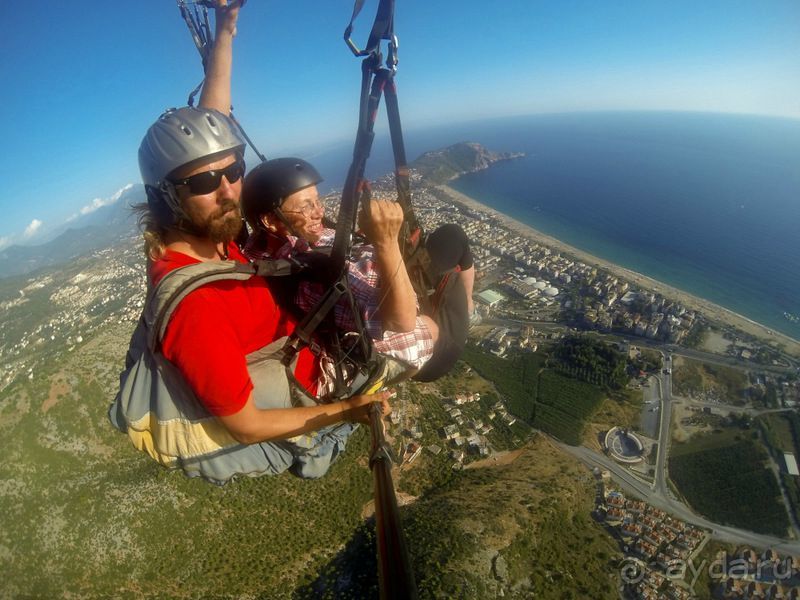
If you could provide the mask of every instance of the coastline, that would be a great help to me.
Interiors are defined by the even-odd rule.
[[[800,357],[800,341],[794,339],[726,308],[642,274],[590,254],[543,233],[462,193],[445,184],[436,187],[454,202],[472,209],[489,213],[511,230],[563,254],[571,256],[583,262],[603,269],[642,288],[651,290],[679,302],[689,309],[702,313],[707,320],[731,326],[768,343],[772,342],[782,344],[787,353]]]

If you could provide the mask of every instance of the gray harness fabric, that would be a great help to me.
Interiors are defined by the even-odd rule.
[[[171,271],[149,293],[140,319],[131,339],[124,370],[120,376],[120,388],[109,410],[109,418],[114,426],[128,435],[135,447],[166,467],[182,469],[188,477],[199,476],[221,485],[236,475],[256,476],[279,473],[291,467],[298,476],[314,478],[324,475],[334,458],[344,449],[346,441],[357,425],[344,423],[285,440],[247,445],[237,442],[218,419],[205,409],[179,371],[159,352],[160,344],[171,315],[182,299],[197,288],[210,282],[231,279],[246,280],[253,276],[234,261],[197,263]],[[263,409],[313,405],[317,402],[302,390],[286,372],[294,369],[294,362],[287,369],[280,361],[286,338],[282,338],[245,357],[254,387],[253,397],[257,407]]]

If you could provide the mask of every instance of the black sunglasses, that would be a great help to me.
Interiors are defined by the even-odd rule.
[[[177,186],[187,186],[192,194],[199,195],[211,193],[220,187],[222,177],[225,176],[228,183],[232,184],[239,180],[244,174],[245,170],[245,164],[243,159],[237,159],[236,161],[223,169],[206,171],[180,180],[173,180],[172,183]]]

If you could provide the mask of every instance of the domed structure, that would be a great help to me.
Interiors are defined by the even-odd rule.
[[[532,286],[537,283],[537,279],[534,277],[528,277],[523,280],[523,281],[526,285],[530,285]]]
[[[535,288],[539,290],[543,290],[548,287],[548,283],[544,281],[537,281],[534,285]]]
[[[543,293],[548,296],[553,297],[557,296],[559,292],[559,291],[556,287],[552,286],[545,288],[543,292]]]

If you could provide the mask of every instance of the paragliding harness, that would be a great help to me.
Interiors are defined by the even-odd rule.
[[[439,326],[440,334],[432,357],[413,378],[422,381],[433,381],[449,371],[458,357],[466,339],[466,328],[457,325],[467,319],[465,307],[458,306],[458,294],[449,293],[458,279],[454,269],[444,273],[435,273],[424,245],[422,231],[412,207],[408,173],[394,77],[397,63],[397,38],[393,30],[394,0],[380,0],[375,20],[365,50],[358,49],[351,39],[353,23],[363,7],[364,0],[356,0],[351,20],[344,34],[346,43],[356,56],[363,56],[358,129],[352,161],[343,191],[333,247],[330,251],[330,272],[335,275],[327,280],[333,282],[319,301],[300,321],[284,348],[284,364],[289,364],[303,347],[308,347],[317,355],[323,347],[334,360],[333,391],[328,398],[343,398],[353,394],[352,380],[362,380],[379,369],[382,359],[374,350],[360,311],[350,290],[347,275],[347,260],[351,253],[359,203],[369,201],[370,190],[364,174],[374,137],[374,125],[381,98],[385,96],[395,163],[395,176],[398,200],[403,210],[404,220],[400,234],[401,249],[408,273],[424,314],[434,319]],[[216,5],[215,0],[195,0],[192,11],[185,0],[176,0],[206,69],[213,43],[207,8]],[[332,322],[333,307],[342,300],[348,305],[355,322],[357,335],[342,335]],[[255,147],[238,122],[234,120],[244,137],[262,161],[267,160]],[[382,66],[381,40],[389,40],[386,66]],[[279,284],[271,284],[272,289],[283,289],[278,295],[286,298],[286,279]],[[189,96],[189,105],[203,85],[202,81]]]
[[[325,473],[352,430],[352,424],[344,423],[285,440],[255,444],[242,444],[233,437],[219,420],[204,407],[180,371],[165,358],[161,350],[161,343],[171,316],[184,298],[199,287],[215,282],[230,280],[246,281],[254,276],[276,277],[304,271],[307,267],[289,260],[267,260],[254,263],[242,263],[237,261],[201,262],[172,270],[149,290],[140,319],[131,339],[118,392],[109,410],[109,419],[116,428],[127,434],[135,447],[166,467],[182,469],[188,477],[200,476],[220,485],[238,475],[274,474],[291,467],[301,477],[318,477]],[[313,406],[318,403],[294,377],[294,365],[285,366],[280,362],[284,337],[246,355],[246,366],[253,385],[252,398],[256,406],[261,409]]]
[[[422,313],[432,318],[439,327],[439,337],[432,357],[413,378],[419,381],[432,381],[447,373],[461,354],[466,340],[468,318],[465,297],[454,290],[458,285],[458,267],[454,265],[442,271],[437,270],[427,250],[422,228],[414,212],[411,199],[408,168],[402,131],[395,78],[398,61],[398,39],[394,32],[394,0],[380,0],[376,16],[366,47],[362,51],[351,39],[354,21],[363,7],[364,0],[356,0],[351,20],[344,33],[345,42],[356,57],[363,57],[358,126],[352,161],[346,178],[331,256],[335,264],[343,265],[352,245],[352,232],[356,230],[357,205],[369,201],[371,191],[364,174],[374,139],[374,127],[382,95],[385,101],[395,168],[395,183],[398,202],[403,209],[404,219],[400,234],[401,251],[410,279],[420,303]],[[381,40],[388,41],[385,65],[381,49]]]
[[[379,362],[348,284],[347,261],[351,253],[359,203],[369,201],[370,190],[364,174],[374,138],[374,125],[381,97],[385,95],[395,166],[395,177],[398,199],[405,215],[400,235],[401,249],[406,266],[424,313],[435,319],[440,327],[440,339],[451,351],[448,358],[426,374],[426,365],[415,377],[424,381],[433,380],[448,371],[457,358],[466,338],[466,333],[450,336],[448,332],[455,329],[449,327],[446,304],[459,294],[448,294],[457,281],[456,269],[443,273],[434,272],[423,241],[422,229],[412,208],[407,165],[394,78],[396,72],[398,41],[393,29],[394,0],[380,0],[367,45],[363,51],[352,42],[353,23],[363,7],[364,0],[355,0],[354,10],[343,37],[354,55],[363,57],[358,129],[351,163],[344,188],[330,260],[333,283],[314,308],[305,315],[284,347],[283,365],[287,366],[304,346],[316,352],[319,338],[338,359],[334,396],[351,396],[353,388],[345,376],[344,362],[369,380]],[[385,439],[379,406],[374,404],[370,413],[372,437],[370,465],[375,480],[376,498],[376,522],[379,544],[381,598],[416,598],[416,588],[404,537],[391,476],[392,451]],[[205,7],[216,4],[211,0],[197,0],[203,16],[192,15],[182,0],[177,1],[205,64],[211,47],[211,32]],[[333,307],[343,298],[349,306],[355,319],[358,334],[354,339],[340,336],[332,322]],[[384,67],[380,45],[382,41],[388,41],[388,56]],[[465,302],[462,315],[455,316],[454,320],[466,320]],[[343,339],[353,340],[346,347],[341,343]],[[190,96],[190,103],[202,84]],[[263,162],[265,157],[255,150]]]

